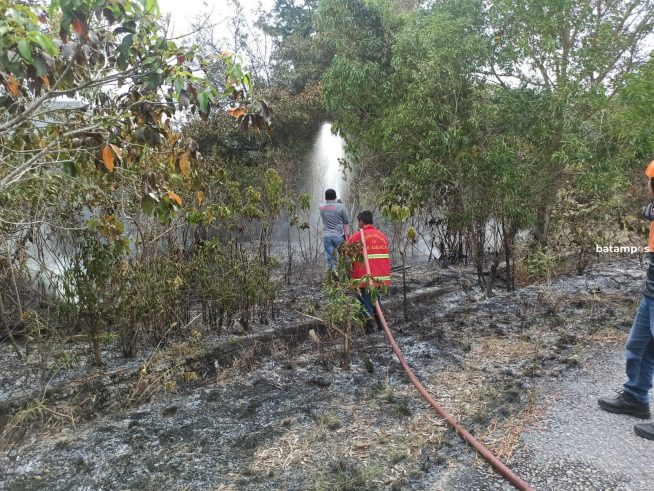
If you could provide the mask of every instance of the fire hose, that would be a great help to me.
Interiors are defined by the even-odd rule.
[[[412,383],[417,389],[425,401],[433,407],[447,422],[452,427],[456,430],[466,442],[471,446],[507,480],[517,489],[525,491],[535,491],[529,485],[513,472],[505,465],[490,451],[480,442],[476,439],[464,428],[459,424],[453,416],[446,412],[444,408],[434,399],[431,396],[412,371],[397,344],[387,324],[379,302],[375,299],[374,306],[387,338],[395,354],[399,360],[405,372]],[[363,227],[360,231],[361,236],[363,256],[368,280],[370,287],[374,286],[367,251]]]

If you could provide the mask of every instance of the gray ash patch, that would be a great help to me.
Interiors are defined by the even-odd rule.
[[[246,361],[236,356],[234,369],[215,362],[207,351],[186,364],[202,375],[196,382],[178,382],[177,391],[60,431],[53,430],[30,433],[22,443],[0,454],[0,485],[12,489],[155,489],[167,488],[282,489],[332,489],[349,485],[353,489],[504,489],[505,483],[485,467],[470,466],[477,457],[426,406],[409,383],[381,333],[355,339],[350,371],[339,367],[337,346],[326,340],[319,347],[311,342],[284,343]],[[507,421],[524,407],[532,392],[538,396],[550,385],[565,384],[566,376],[588,365],[587,349],[596,329],[607,329],[627,323],[642,286],[641,269],[628,261],[600,265],[589,277],[557,278],[550,287],[539,285],[509,293],[498,291],[490,297],[477,290],[454,289],[442,295],[433,291],[460,283],[462,274],[453,268],[439,274],[436,282],[427,287],[435,272],[432,265],[411,270],[416,279],[411,285],[415,294],[430,287],[429,294],[412,303],[410,321],[404,322],[399,298],[389,297],[391,326],[410,365],[432,392],[476,434],[483,434],[491,421]],[[528,476],[555,477],[554,487],[566,484],[561,468],[573,470],[574,476],[597,475],[598,483],[613,483],[615,490],[631,484],[622,474],[604,472],[601,461],[580,461],[570,454],[548,463],[538,454],[524,454],[524,467],[519,458],[509,463]],[[203,343],[240,343],[249,337],[228,331],[203,338]],[[281,313],[279,324],[255,326],[253,334],[271,332],[301,316]],[[319,293],[310,289],[293,302],[321,302]],[[12,384],[17,369],[4,357],[9,371],[2,375]],[[604,388],[604,381],[597,380],[596,392]]]

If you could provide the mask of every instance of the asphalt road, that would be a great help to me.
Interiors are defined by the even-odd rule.
[[[536,490],[567,491],[581,490],[632,491],[654,491],[654,442],[637,437],[632,426],[642,420],[601,411],[597,404],[597,397],[612,396],[625,380],[623,350],[621,345],[616,344],[597,352],[586,361],[581,368],[568,373],[559,380],[548,382],[539,389],[539,400],[546,405],[542,423],[522,434],[524,448],[515,453],[507,465]],[[438,490],[513,490],[502,478],[479,466],[452,467],[428,488]]]

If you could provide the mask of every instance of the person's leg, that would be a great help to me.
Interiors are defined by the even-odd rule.
[[[374,304],[372,304],[372,298],[371,300],[371,304],[373,312],[373,314],[376,324],[378,332],[379,331],[383,331],[383,326]],[[382,308],[382,304],[380,296],[378,294],[377,299],[377,304],[378,302],[380,308]]]
[[[362,313],[366,319],[373,318],[373,309],[371,295],[365,288],[359,288],[359,299],[361,303],[362,307]]]
[[[374,316],[378,332],[379,331],[383,331],[383,325],[379,316],[375,308],[374,311]],[[381,308],[381,304],[380,302],[380,306]]]
[[[648,404],[651,400],[651,391],[654,380],[654,337],[652,337],[649,342],[643,354],[641,361],[639,374],[635,381],[635,385],[644,396],[641,401],[647,400]]]
[[[630,391],[634,396],[638,398],[640,402],[647,403],[651,402],[651,391],[654,380],[654,308],[651,307],[654,305],[654,300],[647,299],[650,306],[649,311],[649,339],[645,346],[640,358],[640,368],[637,375],[630,386]],[[641,335],[643,339],[647,339],[647,333],[642,331]],[[634,342],[637,348],[641,347],[638,343]],[[631,334],[629,340],[632,341]],[[644,340],[641,344],[645,344]],[[633,381],[631,379],[628,383]]]
[[[654,323],[650,323],[652,330],[652,336],[643,356],[641,363],[641,368],[637,384],[643,389],[650,393],[652,387],[654,376]],[[654,440],[654,423],[643,423],[634,425],[634,430],[637,436],[650,440]]]
[[[651,401],[649,392],[652,386],[652,376],[654,372],[654,361],[651,354],[654,349],[651,345],[652,339],[652,322],[654,322],[654,310],[652,306],[653,301],[647,297],[643,297],[626,345],[626,372],[628,380],[624,385],[625,392],[642,404],[647,404]]]
[[[624,385],[624,391],[614,398],[599,398],[598,403],[603,410],[618,414],[625,414],[644,419],[651,418],[651,413],[649,403],[649,391],[651,387],[651,377],[652,367],[649,360],[643,362],[646,352],[650,349],[650,343],[652,336],[650,325],[650,314],[653,309],[651,299],[643,296],[626,345],[626,371],[628,380]],[[649,382],[645,382],[649,374]]]
[[[333,238],[334,237],[328,236],[323,238],[323,242],[325,251],[327,267],[328,270],[335,269],[334,256],[334,252],[335,250]]]
[[[364,320],[365,324],[364,329],[366,334],[370,334],[374,332],[373,317],[373,310],[370,293],[367,292],[365,288],[359,288],[358,297],[361,304],[361,316]]]

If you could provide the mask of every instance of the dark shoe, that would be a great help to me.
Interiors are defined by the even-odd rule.
[[[654,423],[642,423],[634,425],[634,430],[637,435],[645,439],[654,440]]]
[[[634,430],[638,436],[640,436],[649,440],[654,440],[654,423],[639,423],[636,425],[634,425]]]
[[[370,319],[366,319],[364,327],[366,335],[367,334],[373,334],[375,331],[375,324],[373,319],[369,318]]]
[[[651,414],[649,404],[644,404],[639,402],[625,391],[619,393],[616,398],[604,398],[598,399],[598,403],[601,409],[612,413],[621,414],[625,414],[643,419],[647,419],[651,418]]]

